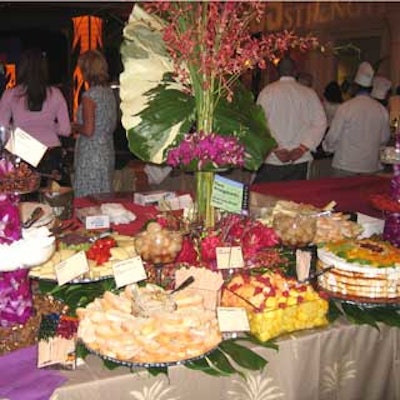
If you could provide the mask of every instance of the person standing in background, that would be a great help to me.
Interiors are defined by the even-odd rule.
[[[323,93],[323,106],[326,114],[328,129],[331,124],[337,109],[343,101],[343,96],[339,84],[335,81],[330,81],[326,86]]]
[[[380,76],[375,76],[373,79],[373,85],[371,93],[371,97],[378,101],[381,104],[385,107],[389,106],[388,105],[388,97],[392,84],[390,80],[384,77]]]
[[[322,139],[326,129],[326,117],[321,102],[314,90],[296,81],[296,70],[294,61],[289,57],[284,57],[278,65],[279,80],[268,85],[261,91],[256,101],[263,109],[272,135],[277,142],[277,146],[267,157],[264,164],[257,172],[254,183],[288,180],[298,180],[307,179],[308,165],[312,158],[311,151],[314,151]]]
[[[388,104],[389,116],[391,125],[394,129],[395,130],[399,129],[400,125],[400,86],[397,86],[395,93],[391,96],[389,97]]]
[[[71,124],[66,100],[59,89],[48,84],[48,72],[46,56],[39,48],[25,50],[22,54],[16,70],[16,87],[5,90],[0,102],[0,125],[9,128],[20,128],[39,141],[48,148],[37,168],[39,172],[48,174],[60,173],[62,160],[62,149],[59,136],[68,137],[71,133]]]
[[[74,192],[76,197],[108,192],[112,192],[112,186],[115,163],[115,155],[113,134],[117,125],[117,106],[115,96],[109,84],[108,66],[105,57],[98,50],[82,53],[78,59],[78,64],[84,79],[90,87],[82,96],[77,115],[77,122],[73,124],[73,131],[76,139],[74,162],[74,177],[73,182]]]
[[[365,173],[375,173],[382,169],[379,159],[380,148],[387,143],[390,138],[390,132],[388,112],[385,108],[370,96],[374,72],[372,66],[367,62],[362,62],[359,66],[354,81],[359,86],[355,97],[345,102],[339,106],[333,119],[332,124],[323,142],[323,150],[334,153],[332,164],[334,176],[348,176]]]

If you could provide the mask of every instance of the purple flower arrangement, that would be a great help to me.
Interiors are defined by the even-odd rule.
[[[0,327],[6,327],[18,324],[23,324],[32,316],[33,310],[33,300],[30,286],[29,271],[28,269],[20,269],[13,271],[0,273]]]
[[[223,136],[215,133],[207,134],[203,132],[196,132],[194,133],[186,134],[178,146],[171,149],[167,155],[167,164],[175,168],[180,167],[184,169],[195,171],[211,171],[220,168],[240,167],[244,166],[245,160],[245,148],[235,136]]]
[[[0,194],[0,244],[6,243],[8,244],[21,238],[21,225],[19,211],[17,203],[18,203],[18,196],[11,194],[6,194],[2,193],[4,194]]]
[[[29,277],[28,278],[29,271],[26,269],[18,269],[13,271],[0,272],[0,327],[5,327],[25,323],[32,314],[33,310],[32,301],[32,296]],[[18,206],[18,196],[10,194],[0,194],[0,244],[4,245],[8,245],[15,241],[21,239],[21,225]]]

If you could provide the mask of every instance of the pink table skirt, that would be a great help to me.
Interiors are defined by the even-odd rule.
[[[255,184],[251,186],[251,191],[255,192],[287,199],[292,201],[312,204],[316,206],[324,206],[331,201],[337,202],[336,210],[341,211],[354,211],[377,217],[382,218],[382,213],[372,207],[369,200],[369,196],[374,193],[388,193],[390,188],[390,178],[376,175],[362,175],[362,176],[335,178],[328,178],[313,180],[292,181]]]

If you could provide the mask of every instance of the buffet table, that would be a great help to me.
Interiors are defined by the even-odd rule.
[[[132,374],[128,368],[121,367],[111,371],[105,369],[98,357],[90,355],[78,370],[63,373],[68,379],[65,385],[55,391],[53,399],[62,400],[110,398],[129,399],[159,398],[182,399],[218,399],[275,398],[299,400],[344,399],[386,399],[400,399],[400,383],[397,378],[400,373],[400,330],[381,324],[379,330],[366,325],[356,326],[342,320],[322,329],[301,332],[278,339],[279,351],[253,346],[257,352],[269,361],[263,373],[246,371],[246,380],[237,374],[227,377],[213,377],[201,372],[191,370],[183,366],[170,367],[168,377],[162,374],[154,377],[144,370],[137,370]],[[349,178],[330,178],[317,180],[253,185],[252,191],[300,202],[307,202],[320,206],[334,199],[339,210],[356,211],[372,215],[380,215],[369,206],[368,194],[388,190],[389,178],[374,176],[362,176]],[[157,213],[156,208],[139,206],[132,203],[132,193],[122,193],[75,200],[76,208],[103,202],[119,201],[138,216],[137,220],[118,229],[120,233],[130,234],[136,232],[146,221]]]
[[[360,326],[337,322],[327,328],[313,331],[300,332],[278,340],[279,351],[259,347],[255,350],[269,361],[263,373],[246,371],[246,380],[237,374],[227,377],[213,377],[201,372],[191,370],[183,366],[170,367],[168,376],[161,374],[154,377],[144,370],[131,373],[128,368],[121,367],[111,371],[105,369],[100,359],[92,355],[88,356],[84,365],[80,366],[77,370],[63,373],[68,379],[65,385],[57,389],[52,397],[53,400],[136,399],[160,399],[221,400],[229,398],[238,400],[253,399],[320,400],[340,399],[387,400],[400,399],[400,329],[381,325],[379,330],[366,325]]]
[[[56,400],[95,399],[147,399],[156,400],[171,399],[241,399],[329,400],[333,399],[394,400],[400,398],[400,329],[381,324],[378,329],[365,325],[350,324],[345,320],[339,320],[325,328],[299,332],[277,339],[278,351],[260,346],[249,345],[269,362],[261,373],[244,370],[245,377],[237,374],[224,377],[216,377],[181,366],[173,366],[168,369],[168,376],[161,374],[154,376],[144,369],[131,370],[122,366],[112,370],[106,368],[99,357],[90,354],[74,371],[58,371],[67,381],[56,389],[50,399]],[[317,180],[253,185],[254,192],[322,206],[334,200],[338,203],[337,209],[345,211],[356,211],[375,216],[377,212],[370,207],[367,194],[386,191],[389,184],[388,178],[373,176],[347,178],[330,178]],[[150,219],[158,213],[156,207],[145,207],[134,204],[132,192],[101,195],[75,199],[74,206],[78,208],[114,202],[122,204],[136,215],[136,220],[124,225],[114,226],[115,230],[122,234],[133,235]],[[33,396],[36,390],[32,387]]]

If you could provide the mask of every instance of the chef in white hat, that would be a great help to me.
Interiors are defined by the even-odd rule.
[[[390,129],[388,111],[377,101],[370,96],[373,83],[374,71],[371,65],[367,62],[362,62],[359,66],[354,79],[357,89],[355,96],[351,99],[341,104],[338,108],[333,119],[329,130],[323,142],[323,150],[334,153],[332,164],[333,176],[346,176],[376,173],[382,169],[379,158],[380,148],[386,144],[390,138]]]
[[[371,93],[371,97],[379,101],[382,105],[386,106],[387,104],[387,99],[389,91],[391,88],[392,84],[390,80],[382,76],[375,76],[373,79],[373,85]]]
[[[362,87],[367,88],[371,87],[373,82],[374,72],[374,71],[370,63],[366,62],[362,62],[359,66],[356,74],[354,80],[354,82]]]

